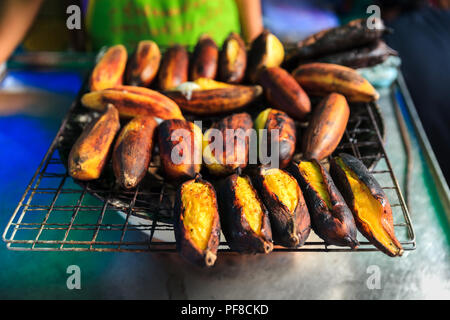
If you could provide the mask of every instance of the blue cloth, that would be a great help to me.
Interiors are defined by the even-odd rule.
[[[286,41],[297,41],[302,39],[309,35],[324,29],[334,27],[339,25],[339,20],[334,12],[324,5],[324,1],[306,1],[298,2],[283,0],[263,0],[262,3],[264,26],[276,35]]]

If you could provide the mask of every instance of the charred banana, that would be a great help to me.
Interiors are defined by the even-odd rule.
[[[158,138],[161,162],[167,177],[171,180],[178,181],[194,178],[201,171],[202,157],[202,144],[203,136],[200,128],[192,122],[177,119],[163,121],[158,128]]]
[[[219,192],[219,201],[220,215],[222,230],[231,249],[241,253],[267,253],[271,252],[273,248],[271,227],[268,212],[258,196],[250,180],[247,176],[242,176],[235,174],[226,178],[221,184]]]
[[[68,162],[68,167],[69,175],[75,179],[87,181],[98,179],[100,176],[106,163],[110,149],[116,134],[120,128],[119,115],[117,110],[113,105],[108,105],[105,112],[101,116],[86,127],[81,135],[74,144],[69,155]]]
[[[294,68],[300,63],[306,60],[313,59],[326,55],[344,51],[369,44],[381,38],[386,31],[385,25],[381,19],[377,18],[371,20],[371,22],[366,19],[360,19],[354,20],[345,25],[321,31],[308,37],[297,44],[297,48],[291,51],[287,54],[285,64],[288,69]]]
[[[145,116],[141,116],[133,119],[124,127],[117,138],[113,152],[112,163],[113,169],[116,179],[121,186],[126,189],[135,188],[140,182],[146,174],[150,162],[153,143],[153,136],[157,123],[152,117]]]
[[[244,41],[242,39],[238,34],[233,32],[228,36],[223,45],[219,58],[219,79],[224,82],[237,84],[241,82],[244,78],[247,65],[247,54]]]
[[[190,80],[194,81],[201,78],[215,79],[217,73],[218,65],[219,53],[217,45],[211,37],[205,34],[200,37],[200,38],[194,50],[191,66],[190,75]]]
[[[248,54],[248,59],[247,76],[249,80],[253,83],[257,81],[257,76],[259,71],[265,67],[266,68],[276,67],[280,66],[284,59],[285,53],[283,45],[278,38],[267,30],[265,30],[252,42],[250,50]]]
[[[312,227],[316,234],[321,238],[329,245],[344,246],[348,246],[353,249],[358,247],[357,234],[357,230],[353,216],[339,191],[336,187],[326,169],[316,160],[310,161],[302,161],[297,165],[293,165],[289,168],[291,172],[297,180],[304,194],[306,202],[311,219]]]
[[[211,174],[217,176],[221,176],[233,173],[238,168],[244,169],[247,166],[248,160],[250,137],[251,130],[253,126],[253,122],[250,115],[246,113],[239,113],[231,115],[212,125],[212,127],[205,132],[203,142],[203,159],[206,166]],[[211,143],[217,139],[221,139],[223,148],[216,150]]]
[[[114,86],[122,85],[123,81],[123,77],[126,67],[128,56],[126,48],[122,45],[117,45],[109,48],[99,61],[95,67],[91,75],[90,82],[90,90],[93,91],[101,90],[116,87]]]
[[[179,45],[175,45],[167,50],[164,54],[162,60],[158,76],[159,88],[162,90],[170,90],[174,88],[187,81],[188,81],[189,65],[189,56],[187,51],[184,47]]]
[[[259,114],[255,121],[255,126],[258,136],[258,146],[260,150],[265,147],[266,152],[273,149],[272,148],[273,139],[277,136],[271,136],[275,132],[272,130],[278,130],[278,142],[277,140],[278,148],[277,153],[279,156],[279,167],[284,168],[289,164],[294,154],[296,146],[296,136],[297,138],[295,123],[286,113],[275,109],[268,108]],[[266,130],[265,134],[262,130]]]
[[[220,237],[220,222],[216,194],[212,185],[208,181],[197,178],[183,183],[179,189],[176,195],[174,210],[175,219],[174,226],[177,249],[182,257],[191,262],[200,266],[204,266],[209,267],[213,266],[216,260]]]
[[[380,40],[366,47],[360,47],[347,51],[337,53],[314,59],[319,62],[331,63],[346,66],[354,69],[371,67],[379,64],[383,62],[391,56],[398,56],[398,53],[387,45],[384,41]]]
[[[264,68],[258,75],[257,83],[263,87],[265,96],[269,103],[274,107],[283,111],[284,111],[292,117],[298,120],[303,120],[307,114],[311,111],[311,105],[309,97],[297,82],[288,72],[281,68],[277,67],[271,68]]]
[[[370,102],[378,100],[379,94],[371,84],[353,69],[335,64],[321,63],[311,63],[298,66],[293,72],[293,76],[303,89],[312,95],[323,96],[335,92],[343,95],[351,102]]]
[[[258,174],[254,177],[255,185],[269,212],[270,221],[274,242],[286,247],[295,247],[302,246],[305,242],[309,235],[311,227],[311,222],[308,210],[301,190],[296,181],[291,175],[284,171],[277,168],[266,169],[260,168]]]
[[[128,64],[126,72],[126,84],[134,86],[148,87],[152,83],[156,76],[159,69],[160,64],[161,60],[161,55],[160,50],[157,44],[153,41],[140,41],[137,46],[137,47]]]
[[[378,183],[360,160],[348,154],[340,154],[339,157],[332,159],[330,172],[334,180],[341,191],[347,203],[352,211],[359,231],[372,243],[380,250],[390,256],[401,256],[403,252],[402,246],[395,236],[393,221],[392,210],[387,197]]]
[[[162,92],[177,103],[183,111],[198,115],[212,115],[224,113],[239,109],[251,103],[261,95],[263,89],[259,86],[255,86],[233,85],[204,78],[200,78],[193,82],[186,83],[174,90],[166,91]]]
[[[312,117],[303,137],[303,143],[302,148],[304,159],[314,159],[321,160],[332,154],[341,140],[347,125],[350,113],[350,109],[344,96],[336,93],[333,93],[324,98],[314,111]]]
[[[180,109],[176,103],[164,95],[156,91],[142,87],[128,86],[119,86],[115,88],[92,92],[83,95],[81,101],[84,106],[94,110],[101,111],[105,109],[106,105],[113,104],[118,110],[121,117],[130,118],[137,116],[153,116],[164,120],[173,119],[184,119]]]

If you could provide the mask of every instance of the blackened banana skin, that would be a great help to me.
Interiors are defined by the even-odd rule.
[[[232,32],[227,38],[224,43],[221,51],[219,57],[219,79],[224,82],[238,84],[244,79],[247,65],[247,54],[244,41],[242,39],[237,33]]]
[[[255,128],[259,137],[258,142],[260,150],[264,149],[268,150],[272,150],[272,142],[278,143],[279,167],[282,169],[286,167],[290,162],[295,152],[297,137],[297,131],[295,125],[294,120],[288,116],[285,112],[279,110],[268,108],[260,113],[255,120]],[[276,136],[271,137],[276,131],[272,130],[278,130],[278,141],[273,140]],[[267,136],[261,131],[262,130],[267,130]]]
[[[162,90],[171,90],[183,83],[188,81],[189,71],[189,55],[187,49],[180,45],[176,45],[169,48],[163,55],[158,76],[159,88]]]
[[[112,161],[113,170],[117,181],[124,189],[131,189],[136,187],[144,177],[148,169],[151,158],[154,132],[157,126],[156,120],[152,117],[141,116],[133,119],[124,127],[117,138],[113,152]]]
[[[398,53],[387,45],[384,41],[380,40],[365,47],[360,47],[347,51],[324,56],[318,58],[314,61],[336,64],[346,66],[354,69],[371,67],[379,64],[383,62],[391,56],[398,56]]]
[[[196,176],[196,179],[190,180],[182,184],[178,190],[175,198],[174,213],[175,218],[174,223],[174,227],[177,249],[181,256],[192,263],[202,267],[209,267],[213,266],[216,260],[218,247],[220,240],[220,221],[219,217],[216,193],[213,186],[208,182]],[[197,214],[204,214],[207,212],[212,215],[212,221],[211,232],[205,249],[199,248],[197,244],[193,240],[190,233],[186,228],[184,223],[186,216],[186,204],[182,202],[184,186],[192,183],[201,184],[207,187],[211,192],[212,200],[211,198],[212,206]],[[188,201],[198,201],[197,197],[192,199]]]
[[[297,165],[293,164],[290,166],[288,171],[296,178],[303,192],[308,208],[311,217],[312,227],[316,234],[321,238],[329,245],[344,246],[348,246],[355,250],[359,245],[357,238],[357,230],[353,216],[351,212],[327,171],[317,160],[311,160],[310,162],[316,165],[320,171],[319,173],[323,180],[324,188],[329,197],[329,206],[319,192],[318,188],[312,184],[312,180],[302,173]]]
[[[222,230],[229,245],[232,250],[242,253],[268,253],[273,250],[272,235],[268,211],[257,195],[257,199],[262,209],[261,231],[259,235],[253,231],[245,217],[243,209],[249,203],[241,203],[236,195],[236,188],[238,175],[234,174],[221,181],[218,188],[219,207]]]
[[[212,38],[205,34],[206,35],[201,36],[195,48],[190,66],[190,80],[194,81],[200,78],[216,79],[215,78],[217,74],[218,67],[219,51],[217,46],[215,42]]]
[[[200,172],[202,163],[201,159],[202,153],[202,134],[200,128],[193,123],[188,121],[177,119],[163,121],[158,128],[158,143],[160,151],[160,155],[165,174],[168,179],[174,182],[184,181],[195,177]],[[172,157],[176,155],[180,156],[176,160]]]
[[[239,168],[244,169],[248,163],[248,159],[250,140],[250,132],[253,126],[253,122],[251,117],[248,113],[242,112],[244,113],[236,113],[226,117],[212,125],[210,129],[205,132],[204,137],[205,137],[204,142],[212,142],[214,134],[212,129],[220,131],[220,133],[223,138],[223,143],[222,156],[219,158],[217,154],[212,154],[212,151],[209,145],[204,145],[203,152],[203,157],[205,165],[211,174],[217,176],[223,176],[234,173],[238,167]],[[236,134],[236,130],[240,130],[245,135]],[[230,150],[226,149],[230,146]]]
[[[380,39],[387,30],[382,20],[377,18],[371,20],[365,19],[358,19],[351,21],[345,25],[321,31],[308,37],[297,44],[297,48],[293,49],[287,56],[283,65],[287,70],[291,70],[297,67],[303,61],[313,59],[322,56],[348,50],[352,48],[363,46],[371,43]]]
[[[311,228],[311,219],[304,199],[303,194],[294,177],[282,170],[274,168],[268,169],[261,167],[253,178],[254,184],[269,212],[271,227],[275,243],[287,247],[299,247],[303,245],[309,236]],[[283,201],[276,192],[281,190],[274,190],[265,178],[270,174],[276,174],[278,179],[286,179],[290,181],[289,185],[281,185],[280,188],[295,188],[295,195],[297,199],[297,204],[293,210]]]

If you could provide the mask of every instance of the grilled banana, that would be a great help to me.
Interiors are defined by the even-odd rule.
[[[278,38],[267,30],[265,30],[252,42],[250,50],[248,54],[248,59],[247,76],[249,80],[253,83],[257,81],[258,72],[264,67],[268,68],[280,66],[284,59],[285,53],[283,45]]]
[[[253,123],[250,115],[246,113],[237,113],[224,118],[220,121],[213,124],[211,128],[205,132],[203,143],[203,159],[208,170],[212,175],[221,176],[233,173],[238,168],[242,169],[246,167],[248,162],[249,144],[250,136]],[[216,150],[211,143],[217,139],[221,139],[223,148]]]
[[[289,169],[297,180],[304,194],[308,209],[311,217],[312,227],[316,234],[325,241],[328,245],[348,246],[353,249],[358,247],[357,234],[357,230],[353,216],[339,191],[336,187],[326,169],[316,160],[310,161],[302,161],[297,165],[292,165]]]
[[[238,34],[233,32],[228,36],[223,45],[219,58],[219,79],[224,82],[237,84],[241,82],[244,78],[247,65],[247,54],[244,41],[242,39]]]
[[[123,81],[123,77],[126,67],[128,56],[126,48],[122,45],[115,45],[117,46],[110,47],[102,57],[95,67],[91,75],[90,80],[90,90],[93,91],[101,90],[116,87],[114,86],[122,85]]]
[[[177,103],[183,111],[198,115],[212,115],[224,113],[239,109],[251,103],[262,94],[262,88],[259,86],[249,86],[228,84],[204,78],[200,78],[194,82],[186,83],[183,88],[177,88],[177,90],[166,91],[162,92]]]
[[[321,31],[306,38],[298,43],[296,48],[288,53],[284,65],[290,70],[306,60],[315,59],[325,55],[333,54],[339,52],[343,52],[352,48],[361,47],[376,41],[381,38],[386,31],[385,25],[381,19],[377,18],[370,18],[373,20],[363,19],[354,20],[345,25]]]
[[[110,103],[114,105],[118,110],[121,117],[131,118],[139,115],[152,116],[165,120],[170,119],[184,119],[179,107],[174,101],[156,91],[142,87],[126,86],[119,86],[115,88],[92,92],[83,95],[81,101],[84,106],[99,111],[104,110],[105,106]]]
[[[359,231],[372,243],[383,252],[390,256],[401,256],[403,252],[402,246],[395,236],[392,212],[388,199],[378,183],[360,160],[348,154],[341,154],[337,157],[332,159],[331,164],[330,172],[336,184],[342,193],[347,203],[352,211]]]
[[[220,222],[216,194],[212,185],[208,182],[197,177],[195,180],[190,180],[182,184],[177,193],[175,202],[174,211],[175,218],[174,223],[175,236],[178,250],[181,256],[187,260],[200,266],[204,266],[209,267],[213,266],[216,260],[220,237]]]
[[[326,97],[325,97],[315,109],[311,119],[303,137],[302,149],[304,158],[321,160],[332,154],[341,140],[345,131],[348,121],[350,113],[350,109],[344,96],[336,93],[333,93]]]
[[[339,65],[324,63],[311,63],[302,65],[293,71],[293,76],[303,89],[312,95],[323,96],[334,92],[339,93],[345,96],[349,102],[370,102],[378,100],[379,94],[371,84],[353,69]]]
[[[216,44],[212,38],[205,34],[201,36],[194,50],[192,61],[190,65],[190,80],[194,81],[201,78],[215,79],[217,73],[218,65],[219,53],[218,48]]]
[[[189,56],[187,51],[184,47],[179,45],[175,45],[167,50],[164,54],[162,60],[158,76],[159,88],[162,90],[170,90],[187,81],[188,81],[189,65]]]
[[[276,151],[279,156],[279,167],[284,168],[288,165],[294,155],[296,144],[296,139],[297,137],[295,123],[286,113],[275,109],[268,108],[259,114],[255,121],[255,126],[258,136],[258,146],[260,150],[265,146],[265,150],[272,150],[272,142],[274,138],[272,135],[274,130],[278,130],[278,144],[279,148]],[[266,130],[266,135],[260,130]]]
[[[228,177],[222,182],[218,193],[219,197],[219,201],[220,215],[222,230],[231,249],[241,253],[267,253],[271,252],[273,248],[271,227],[267,210],[261,201],[249,178],[235,174]]]
[[[137,46],[136,50],[132,56],[128,64],[126,72],[126,82],[128,85],[137,86],[148,87],[152,83],[156,76],[159,69],[161,59],[161,55],[160,50],[157,44],[153,41],[140,41]]]
[[[105,112],[101,116],[86,127],[81,135],[74,144],[69,155],[68,162],[68,167],[69,175],[75,179],[87,181],[98,179],[100,176],[106,163],[110,149],[116,134],[120,128],[119,115],[117,109],[112,105],[108,105]]]
[[[264,168],[260,168],[254,179],[255,185],[269,212],[271,226],[274,242],[287,247],[295,247],[302,246],[305,242],[309,235],[311,227],[310,217],[308,211],[302,192],[295,179],[289,174],[281,169],[275,168],[268,169]]]
[[[202,161],[202,144],[203,136],[200,128],[192,122],[177,119],[163,121],[158,128],[159,148],[161,161],[166,175],[170,180],[179,181],[195,177],[200,172]]]
[[[291,75],[284,69],[277,67],[263,69],[259,74],[257,82],[263,87],[265,96],[270,104],[274,107],[283,111],[284,111],[292,117],[298,120],[303,120],[307,114],[311,111],[311,105],[310,100],[306,93]]]
[[[153,136],[157,123],[152,117],[144,116],[140,116],[131,120],[122,130],[117,138],[113,152],[112,163],[114,174],[119,184],[126,189],[134,188],[138,185],[145,175],[147,171],[150,162],[153,143]]]

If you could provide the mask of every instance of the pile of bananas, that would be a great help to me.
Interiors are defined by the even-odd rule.
[[[286,61],[283,44],[269,31],[265,31],[247,48],[239,35],[231,33],[220,50],[210,37],[202,35],[191,56],[184,47],[177,45],[167,49],[162,56],[157,44],[151,41],[141,41],[130,58],[122,44],[109,48],[94,68],[90,80],[90,91],[82,96],[81,102],[85,107],[101,112],[100,116],[86,127],[71,149],[68,162],[68,173],[75,179],[85,181],[98,179],[110,158],[117,183],[124,189],[133,189],[140,183],[148,171],[153,148],[157,143],[165,178],[179,186],[175,199],[174,227],[178,250],[183,257],[201,266],[211,266],[215,263],[221,230],[232,250],[242,253],[270,253],[274,244],[289,247],[298,247],[304,244],[312,228],[327,244],[355,248],[359,245],[356,237],[357,229],[378,248],[390,256],[402,255],[403,250],[394,233],[391,209],[386,195],[364,165],[357,158],[344,154],[330,159],[330,174],[322,164],[335,150],[345,131],[350,113],[348,102],[370,102],[378,99],[378,92],[353,69],[341,65],[318,62],[301,64],[290,73],[280,66]],[[227,129],[240,129],[246,132],[255,128],[259,134],[260,129],[279,130],[279,168],[248,166],[249,140],[227,136]],[[220,130],[225,140],[234,139],[234,150],[219,156],[207,146],[212,138],[212,129]],[[199,127],[185,118],[183,113],[204,116],[228,113],[203,133]],[[299,142],[303,156],[299,163],[292,162],[298,137],[294,120],[310,122]],[[263,95],[270,107],[260,111],[255,120],[243,109]],[[183,153],[184,161],[180,164],[171,160],[175,150],[189,150]],[[212,184],[201,177],[202,162],[210,176],[217,177]],[[271,139],[260,134],[257,143],[270,145]],[[313,107],[309,96],[321,96],[321,102]],[[173,135],[179,129],[188,134],[174,139]],[[232,161],[238,156],[243,157],[244,161]],[[341,29],[339,33],[344,40],[346,33]]]

